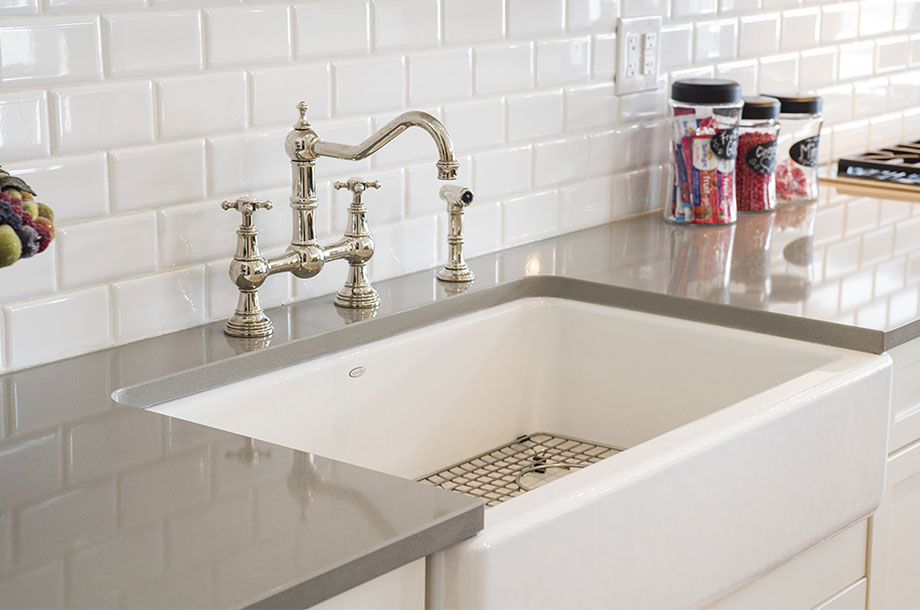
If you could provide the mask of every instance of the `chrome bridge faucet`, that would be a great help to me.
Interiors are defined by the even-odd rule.
[[[299,278],[309,278],[318,274],[328,262],[344,258],[349,264],[348,277],[335,299],[335,306],[352,309],[371,309],[379,306],[379,296],[367,277],[366,266],[374,252],[374,241],[368,229],[363,194],[370,188],[379,189],[381,184],[357,178],[335,183],[335,189],[349,189],[353,194],[347,230],[340,240],[324,246],[316,240],[314,219],[318,203],[314,173],[316,160],[322,156],[358,161],[369,157],[411,126],[420,127],[433,137],[438,151],[437,171],[439,180],[455,180],[459,166],[447,131],[438,119],[428,113],[412,111],[401,114],[360,144],[352,146],[322,140],[307,121],[307,104],[301,101],[297,107],[301,115],[285,139],[285,149],[291,161],[293,174],[291,204],[293,219],[293,238],[286,251],[277,257],[266,259],[260,253],[252,217],[257,209],[272,209],[272,203],[247,197],[221,203],[224,210],[237,209],[242,215],[242,222],[237,232],[237,248],[230,266],[230,278],[240,291],[236,312],[226,323],[224,332],[233,337],[259,338],[271,336],[273,326],[259,304],[258,290],[267,277],[275,273],[290,272]],[[463,187],[443,186],[439,195],[446,201],[449,215],[449,262],[438,274],[438,280],[450,282],[470,282],[475,278],[463,258],[462,213],[473,200],[472,190]]]

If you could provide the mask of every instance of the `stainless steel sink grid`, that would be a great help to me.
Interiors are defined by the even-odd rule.
[[[543,432],[520,435],[514,441],[418,479],[439,487],[483,499],[488,507],[493,506],[562,477],[572,472],[623,451],[619,448]]]

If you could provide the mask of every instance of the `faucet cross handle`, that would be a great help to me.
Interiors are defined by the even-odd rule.
[[[234,201],[224,201],[221,205],[222,209],[227,210],[234,209],[238,211],[243,215],[243,226],[250,226],[252,216],[257,209],[264,209],[268,210],[272,209],[273,205],[270,201],[259,201],[250,197],[241,197]]]
[[[334,187],[336,190],[347,189],[354,193],[360,200],[360,195],[369,188],[380,189],[381,185],[379,181],[365,181],[361,178],[352,177],[346,182],[342,182],[338,181],[334,183]]]

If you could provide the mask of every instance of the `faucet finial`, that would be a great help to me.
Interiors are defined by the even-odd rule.
[[[306,114],[309,108],[308,104],[304,101],[300,101],[297,105],[297,108],[300,114],[300,118],[294,126],[294,129],[306,129],[310,127],[310,125],[306,118]]]

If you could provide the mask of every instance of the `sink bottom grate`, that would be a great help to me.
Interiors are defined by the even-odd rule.
[[[512,442],[418,479],[439,487],[483,499],[489,508],[532,489],[539,487],[579,469],[616,454],[624,449],[542,432],[519,436]]]

